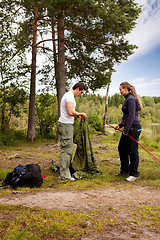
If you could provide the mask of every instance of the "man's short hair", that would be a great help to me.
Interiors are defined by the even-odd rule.
[[[77,88],[79,88],[80,92],[82,90],[86,90],[87,89],[83,82],[79,82],[75,84],[72,88],[74,90]]]

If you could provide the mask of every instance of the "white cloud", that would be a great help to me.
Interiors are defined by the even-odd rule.
[[[147,82],[145,78],[141,77],[143,78],[136,78],[131,81],[131,84],[135,85],[139,87],[144,87],[142,88],[150,87],[155,86],[153,87],[160,85],[160,79],[152,79],[151,81]]]
[[[119,93],[119,86],[117,83],[116,87],[112,85],[114,84],[111,83],[109,90],[109,96],[111,96],[115,94],[115,93]],[[96,91],[95,90],[95,94],[100,94],[102,96],[106,96],[107,87],[105,88],[100,89]]]
[[[146,53],[159,46],[160,46],[160,1],[158,0],[136,0],[136,2],[143,6],[142,14],[141,15],[137,22],[136,28],[129,34],[127,38],[131,42],[129,43],[135,44],[139,47],[135,52],[135,54],[131,56],[134,57],[137,55]]]
[[[145,78],[141,77],[142,78],[136,78],[129,82],[136,87],[136,89],[137,93],[141,95],[142,96],[153,96],[157,95],[157,92],[160,88],[160,78],[149,80],[151,81],[147,81]]]
[[[159,96],[158,91],[160,94],[160,78],[153,79],[149,81],[147,81],[145,77],[141,77],[133,79],[132,80],[128,82],[134,86],[135,86],[137,93],[141,96]],[[120,82],[112,82],[110,86],[109,93],[110,96],[114,95],[115,93],[119,93],[119,86]],[[106,94],[106,89],[101,89],[98,93],[103,96],[107,95]]]

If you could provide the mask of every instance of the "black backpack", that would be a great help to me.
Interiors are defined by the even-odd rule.
[[[9,185],[13,188],[26,186],[29,187],[39,187],[43,183],[43,179],[41,175],[41,170],[38,164],[28,164],[24,166],[22,166],[21,164],[17,166],[13,171],[8,173],[5,179],[2,184],[4,186]]]

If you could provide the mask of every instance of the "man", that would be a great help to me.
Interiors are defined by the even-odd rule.
[[[61,101],[60,112],[60,117],[58,121],[58,133],[59,133],[61,137],[61,141],[60,162],[60,178],[63,179],[75,180],[71,175],[70,171],[69,169],[72,158],[73,152],[73,131],[74,117],[79,117],[83,119],[87,117],[86,113],[82,112],[80,113],[76,111],[75,110],[76,105],[75,98],[82,95],[86,89],[86,88],[83,82],[79,82],[74,85],[70,91],[64,94]]]

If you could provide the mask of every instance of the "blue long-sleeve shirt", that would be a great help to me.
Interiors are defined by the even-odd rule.
[[[137,99],[130,93],[129,93],[125,96],[125,99],[124,103],[122,107],[123,117],[122,116],[122,121],[119,125],[120,128],[124,127],[124,130],[123,130],[125,134],[129,134],[128,133],[130,129],[133,124],[140,124],[138,117],[138,112],[140,109]]]

